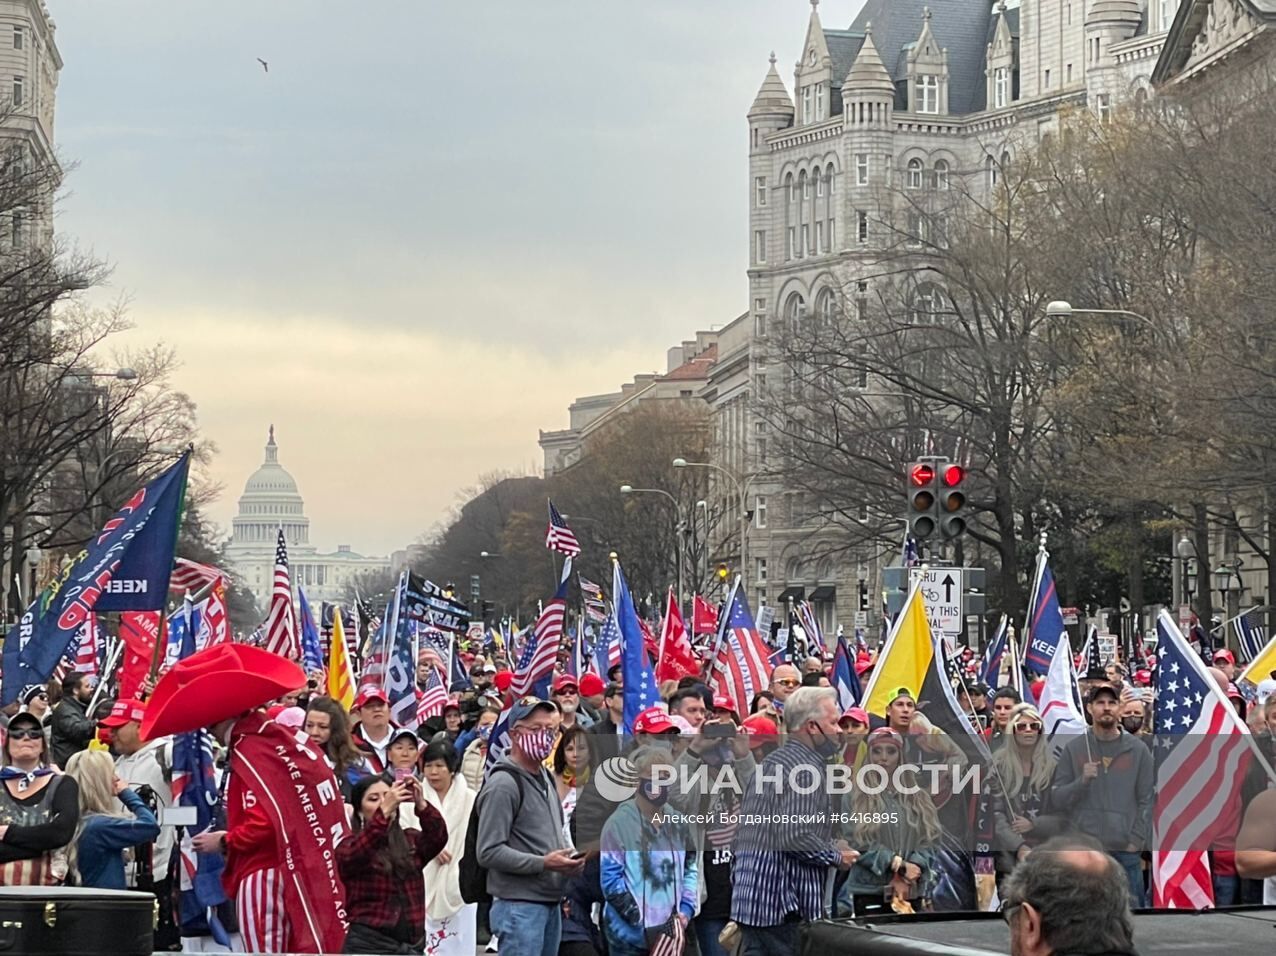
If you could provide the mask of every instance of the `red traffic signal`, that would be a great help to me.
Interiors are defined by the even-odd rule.
[[[911,483],[916,487],[924,487],[931,484],[935,478],[935,470],[933,466],[927,463],[921,462],[912,464],[909,475]]]
[[[960,484],[965,477],[965,470],[960,465],[950,464],[944,467],[942,475],[944,485],[951,488]]]

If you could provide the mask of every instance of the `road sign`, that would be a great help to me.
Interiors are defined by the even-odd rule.
[[[854,615],[854,622],[853,626],[856,628],[867,628],[868,624],[868,616],[866,611],[857,611]]]
[[[1105,664],[1116,661],[1118,653],[1118,637],[1115,635],[1104,633],[1097,634],[1100,660]]]
[[[920,590],[932,632],[941,633],[951,645],[962,629],[964,619],[963,600],[962,568],[915,568],[912,574],[920,576]]]
[[[482,622],[471,622],[467,630],[467,639],[471,641],[481,641],[484,636],[484,626]]]

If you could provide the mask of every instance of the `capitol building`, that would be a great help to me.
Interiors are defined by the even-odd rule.
[[[227,559],[240,583],[253,593],[260,608],[266,608],[270,597],[278,531],[284,529],[293,588],[302,587],[315,613],[322,601],[345,603],[349,600],[348,587],[358,575],[367,572],[388,572],[392,566],[389,558],[363,556],[347,545],[339,545],[335,552],[320,552],[310,542],[310,523],[304,512],[303,500],[294,477],[280,464],[273,424],[270,429],[263,463],[247,481],[232,526],[232,537],[226,548]]]

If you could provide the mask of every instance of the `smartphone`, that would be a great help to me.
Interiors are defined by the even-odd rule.
[[[192,827],[197,825],[198,821],[197,808],[192,806],[175,806],[161,809],[158,823],[162,826],[183,826]]]
[[[411,768],[394,768],[394,780],[396,784],[400,783],[413,777]]]
[[[576,849],[571,855],[571,859],[576,860],[581,860],[586,857],[586,853],[582,851]]]
[[[706,738],[731,738],[735,737],[737,733],[734,722],[724,721],[706,724],[703,729],[703,733]]]

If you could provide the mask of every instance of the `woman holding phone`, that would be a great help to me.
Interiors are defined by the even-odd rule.
[[[352,793],[355,809],[352,835],[341,842],[336,849],[338,869],[346,889],[349,926],[344,953],[393,954],[421,953],[425,944],[425,868],[447,845],[447,828],[442,816],[427,800],[417,779],[408,776],[389,785],[382,776],[367,776],[356,783]],[[406,830],[399,825],[399,807],[405,805],[413,809],[417,827]]]

